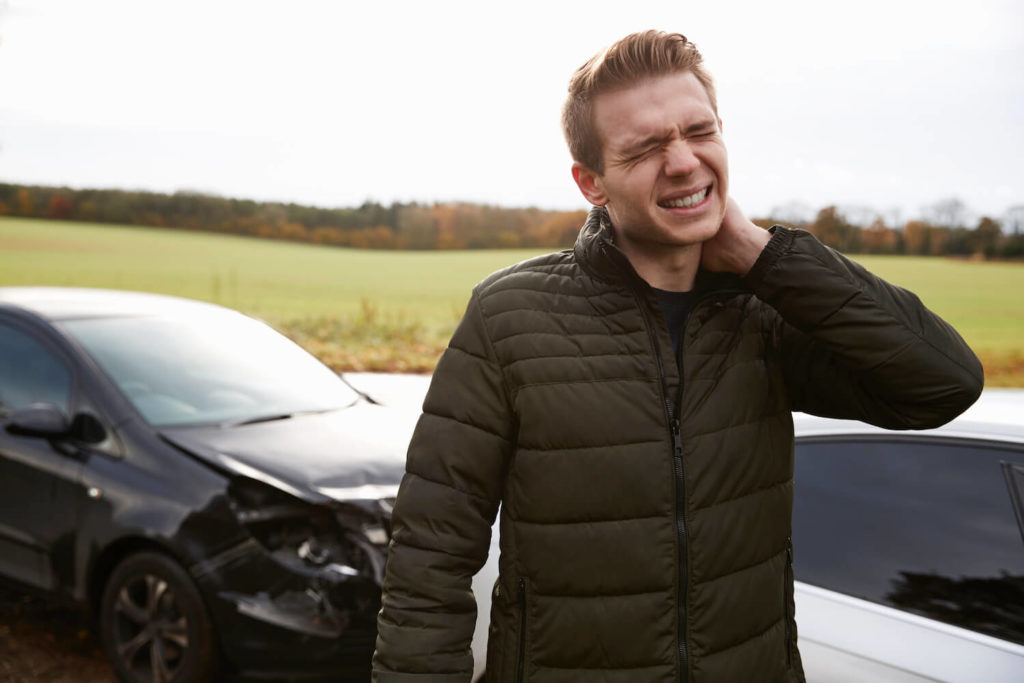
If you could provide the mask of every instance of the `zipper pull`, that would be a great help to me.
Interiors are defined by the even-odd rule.
[[[676,417],[672,421],[672,427],[671,429],[673,438],[674,452],[677,457],[682,457],[683,447],[680,431],[680,422]]]

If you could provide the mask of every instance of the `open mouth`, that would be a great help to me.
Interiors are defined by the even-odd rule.
[[[711,189],[710,185],[691,194],[662,201],[657,204],[663,208],[691,208],[700,204],[707,198]]]

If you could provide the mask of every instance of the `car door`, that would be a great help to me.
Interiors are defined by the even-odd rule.
[[[809,680],[846,681],[1024,681],[1024,543],[1014,503],[1013,469],[1024,465],[1024,449],[1006,444],[916,436],[857,436],[797,441],[793,538],[800,643]]]
[[[13,434],[6,428],[10,412],[37,402],[52,403],[68,414],[72,403],[73,375],[69,358],[25,325],[0,317],[0,574],[50,591],[59,583],[55,568],[70,573],[74,539],[74,522],[82,494],[78,483],[82,464],[76,450],[61,442],[38,437]]]

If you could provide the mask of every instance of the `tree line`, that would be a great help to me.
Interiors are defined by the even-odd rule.
[[[533,208],[517,209],[467,203],[393,203],[387,206],[370,200],[355,208],[325,208],[296,204],[228,198],[186,191],[169,194],[138,191],[79,189],[0,184],[0,215],[187,229],[347,247],[385,249],[470,249],[562,246],[572,243],[586,215],[586,211],[552,211]]]
[[[587,212],[502,207],[471,203],[392,203],[388,206],[370,200],[355,208],[325,208],[296,204],[227,198],[184,190],[173,194],[105,189],[79,189],[0,183],[0,215],[185,229],[357,248],[406,249],[564,248],[572,245]],[[847,253],[976,256],[986,258],[1024,258],[1024,205],[1009,208],[1001,218],[982,216],[971,226],[967,225],[968,212],[962,202],[951,198],[930,206],[926,218],[888,223],[882,216],[863,209],[851,211],[834,206],[824,207],[811,217],[781,207],[754,222],[766,227],[776,222],[809,230],[825,243]]]

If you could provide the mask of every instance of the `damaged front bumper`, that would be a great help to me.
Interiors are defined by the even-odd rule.
[[[220,628],[231,631],[231,638],[222,638],[227,659],[246,671],[319,671],[334,674],[368,672],[376,636],[376,618],[379,611],[393,498],[395,491],[376,491],[381,497],[311,503],[251,481],[231,484],[230,496],[235,517],[248,534],[241,540],[192,568],[195,578],[211,596],[212,615]]]

